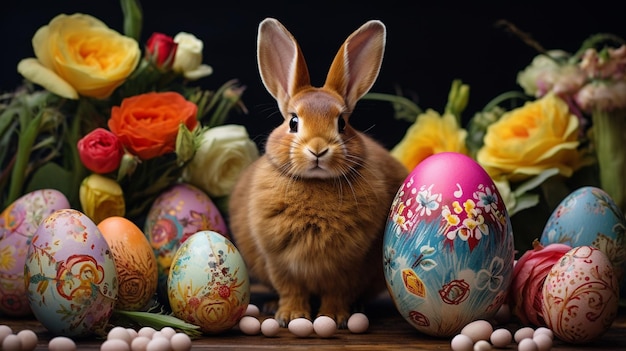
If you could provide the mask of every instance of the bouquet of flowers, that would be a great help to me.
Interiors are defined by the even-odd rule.
[[[371,94],[365,97],[392,102],[398,117],[413,121],[403,139],[392,149],[392,153],[409,169],[413,169],[422,159],[439,152],[452,151],[472,156],[490,175],[502,195],[516,230],[515,245],[519,253],[530,249],[533,241],[540,236],[545,221],[560,201],[576,188],[585,185],[599,186],[607,191],[622,209],[626,209],[626,153],[623,147],[626,137],[626,45],[622,39],[610,34],[592,35],[574,55],[559,50],[547,51],[511,25],[521,37],[541,51],[530,65],[518,74],[517,81],[524,91],[507,92],[495,98],[471,117],[465,127],[461,122],[469,97],[470,87],[458,80],[453,82],[446,107],[442,114],[432,109],[424,110],[401,95]]]
[[[203,41],[192,34],[181,32],[173,37],[157,32],[151,35],[142,49],[139,44],[142,21],[142,14],[138,0],[121,0],[124,17],[124,34],[117,32],[95,17],[85,14],[59,15],[37,30],[32,40],[35,57],[21,60],[17,68],[26,80],[24,86],[2,96],[0,104],[0,205],[3,210],[20,196],[35,189],[56,188],[67,196],[72,207],[81,209],[97,223],[108,216],[117,215],[137,220],[144,216],[155,198],[166,188],[181,180],[195,185],[215,199],[226,197],[233,185],[238,172],[258,157],[258,150],[243,126],[223,124],[231,112],[237,110],[246,113],[241,98],[245,88],[235,80],[228,81],[215,91],[204,90],[189,84],[212,73],[212,68],[202,62]]]

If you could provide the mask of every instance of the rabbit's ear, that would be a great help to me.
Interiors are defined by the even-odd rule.
[[[278,101],[281,111],[285,107],[288,99],[301,89],[310,86],[310,79],[306,63],[299,47],[295,39],[292,35],[278,20],[271,18],[266,18],[259,25],[257,41],[257,55],[259,71],[264,85],[269,92]]]
[[[374,83],[377,77],[381,66],[384,53],[386,37],[386,29],[383,23],[377,20],[370,20],[350,35],[341,47],[334,59],[326,79],[324,87],[332,89],[344,97],[347,107],[352,111],[356,103],[361,97],[367,93]]]

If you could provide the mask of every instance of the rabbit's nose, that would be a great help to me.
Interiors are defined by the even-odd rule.
[[[317,158],[323,157],[327,152],[328,154],[329,149],[327,148],[324,149],[320,151],[316,151],[309,148],[308,151]]]

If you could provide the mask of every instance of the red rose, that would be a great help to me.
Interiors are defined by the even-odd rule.
[[[124,153],[123,145],[116,135],[103,128],[97,128],[78,141],[77,146],[81,162],[91,171],[97,173],[107,173],[115,171],[119,166]]]
[[[513,273],[513,278],[509,293],[509,301],[513,314],[518,317],[523,324],[537,326],[545,326],[545,322],[542,315],[542,307],[543,301],[542,294],[542,290],[545,279],[555,263],[566,253],[572,248],[568,245],[559,243],[550,244],[543,247],[536,239],[533,243],[533,249],[526,251],[516,262]]]
[[[122,101],[121,106],[113,106],[108,123],[109,129],[118,136],[124,146],[132,153],[144,161],[175,151],[175,144],[180,124],[186,125],[189,130],[193,130],[198,124],[197,118],[197,105],[185,99],[181,94],[174,92],[151,92],[126,98]]]
[[[167,69],[171,68],[173,63],[178,44],[171,37],[161,33],[153,33],[146,43],[146,52],[148,59],[155,63],[158,67]]]

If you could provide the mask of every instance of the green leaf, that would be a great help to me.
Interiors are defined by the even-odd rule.
[[[120,0],[122,10],[124,17],[124,34],[129,37],[133,38],[139,42],[141,35],[141,31],[143,23],[143,19],[142,10],[140,5],[139,0]]]
[[[559,173],[558,168],[551,168],[545,170],[536,176],[520,184],[514,191],[516,198],[518,198],[530,190],[536,188],[549,178]]]
[[[71,172],[63,168],[59,165],[53,162],[48,162],[36,170],[26,188],[26,193],[36,190],[43,189],[55,189],[65,194],[73,194],[79,186],[79,184],[72,184],[71,179]]]
[[[188,323],[174,316],[160,313],[137,311],[114,310],[114,315],[125,317],[143,326],[148,326],[153,328],[159,330],[167,326],[171,327],[192,337],[197,337],[201,335],[200,327],[196,325]]]
[[[517,213],[525,209],[533,207],[538,204],[540,200],[540,196],[536,194],[524,194],[516,198],[516,203],[514,208],[509,210],[509,216],[512,216]]]

